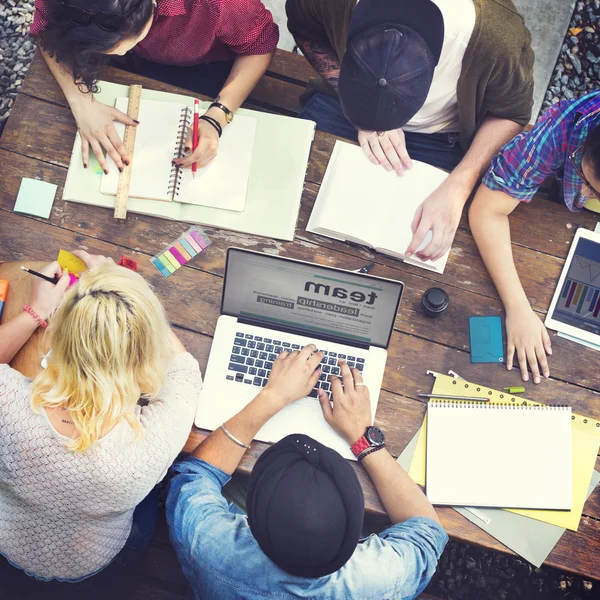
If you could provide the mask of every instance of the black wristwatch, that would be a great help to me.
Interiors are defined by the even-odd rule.
[[[220,96],[217,96],[213,102],[208,108],[216,107],[222,110],[225,114],[227,123],[231,123],[234,117],[234,113],[231,111],[224,105],[220,101]]]
[[[352,451],[359,461],[369,454],[385,447],[385,437],[382,431],[377,426],[368,426],[364,435],[351,446]]]

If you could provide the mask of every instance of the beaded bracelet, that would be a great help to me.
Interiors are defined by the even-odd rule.
[[[217,132],[219,137],[220,138],[222,134],[222,128],[220,123],[214,118],[210,116],[206,115],[203,115],[198,118],[207,122],[213,126]]]
[[[23,305],[22,309],[30,315],[37,321],[38,325],[42,327],[43,329],[47,328],[48,324],[45,320],[40,317],[29,305]]]
[[[385,446],[385,444],[383,444],[379,446],[370,446],[357,456],[357,460],[359,463],[363,459],[368,455],[379,450],[383,449]]]

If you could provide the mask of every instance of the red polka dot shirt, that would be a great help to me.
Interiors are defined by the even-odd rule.
[[[239,55],[259,55],[274,52],[278,41],[279,32],[270,12],[266,9],[260,0],[157,0],[157,12],[155,20],[146,38],[134,47],[133,52],[144,58],[157,63],[187,66],[201,63],[230,60]],[[41,34],[47,25],[47,2],[53,0],[35,0],[35,11],[30,33],[35,36]]]

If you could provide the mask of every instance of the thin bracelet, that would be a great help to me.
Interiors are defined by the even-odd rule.
[[[373,446],[369,447],[363,451],[363,452],[358,455],[357,460],[359,462],[368,455],[376,451],[384,448],[386,444],[383,444],[379,446]]]
[[[203,115],[199,117],[200,119],[205,121],[212,125],[215,130],[217,131],[219,138],[221,137],[222,133],[222,128],[220,124],[217,120],[212,117],[205,115]]]
[[[239,440],[234,436],[226,429],[225,424],[221,424],[220,428],[224,433],[231,441],[237,445],[246,449],[250,449],[250,446],[245,444]]]
[[[42,327],[43,329],[47,328],[48,324],[46,320],[42,319],[29,305],[23,305],[22,309],[26,312],[37,321],[38,325]]]

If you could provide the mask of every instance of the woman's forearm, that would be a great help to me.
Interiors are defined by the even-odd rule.
[[[236,57],[231,71],[220,93],[220,102],[232,111],[236,111],[243,103],[265,73],[271,61],[273,53],[261,55],[241,55]]]
[[[38,327],[37,321],[28,314],[23,312],[4,324],[0,326],[0,364],[8,364],[27,341]]]

